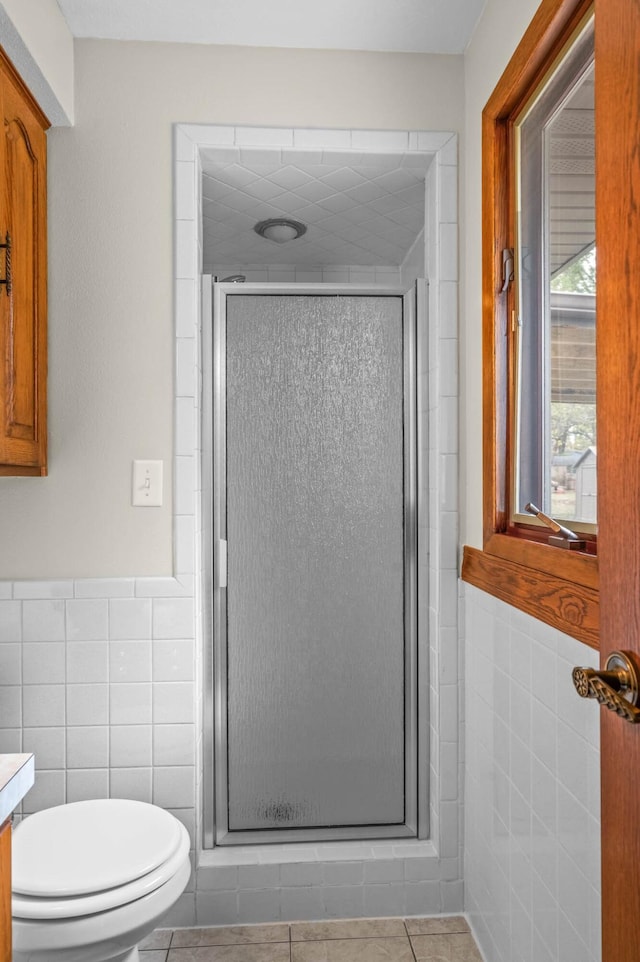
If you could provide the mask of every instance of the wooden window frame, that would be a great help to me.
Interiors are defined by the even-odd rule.
[[[593,647],[599,648],[599,602],[597,557],[592,553],[568,551],[546,544],[546,533],[538,527],[511,523],[512,422],[515,394],[515,360],[509,320],[513,307],[513,284],[506,293],[501,290],[502,250],[515,247],[515,190],[511,141],[514,121],[593,5],[593,0],[544,0],[538,10],[485,107],[482,118],[483,427],[483,550],[464,546],[462,579]]]

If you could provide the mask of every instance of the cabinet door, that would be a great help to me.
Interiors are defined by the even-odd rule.
[[[0,280],[11,281],[0,285],[0,474],[46,474],[46,353],[47,345],[46,322],[46,121],[6,59],[0,55],[0,101],[2,108],[3,127],[0,133],[0,244],[9,245],[0,249]]]

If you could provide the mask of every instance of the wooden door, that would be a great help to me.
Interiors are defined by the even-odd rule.
[[[8,61],[0,51],[0,105],[2,109],[3,129],[0,135],[0,244],[11,245],[0,249],[0,280],[10,280],[10,284],[0,284],[0,474],[46,474],[46,422],[46,309],[47,287],[46,242],[46,120]]]
[[[8,818],[0,827],[0,962],[11,962],[12,949],[11,926],[11,823]]]
[[[632,651],[640,668],[640,69],[640,4],[635,0],[596,0],[596,169],[598,433],[598,488],[601,650],[602,663],[613,648]],[[630,724],[601,708],[603,962],[637,962],[640,957],[640,725]]]

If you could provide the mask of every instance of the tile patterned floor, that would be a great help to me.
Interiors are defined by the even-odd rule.
[[[184,929],[158,929],[140,947],[140,962],[483,962],[465,920],[461,917],[432,917],[428,918],[407,918],[363,919]]]

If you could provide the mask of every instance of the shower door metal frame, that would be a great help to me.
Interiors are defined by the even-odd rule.
[[[204,599],[205,646],[204,745],[205,763],[203,797],[203,846],[363,839],[426,837],[428,818],[427,779],[418,767],[419,752],[426,768],[428,726],[418,719],[417,570],[418,565],[417,402],[417,318],[420,287],[408,291],[394,287],[292,283],[214,283],[211,297],[211,276],[203,277],[203,354],[204,358],[203,425],[203,526],[210,539],[205,554],[203,595]],[[402,298],[403,365],[404,583],[404,734],[404,822],[398,824],[232,831],[228,826],[227,707],[226,481],[226,298],[246,294],[257,295],[352,297],[353,296]],[[212,317],[212,330],[207,322]]]

